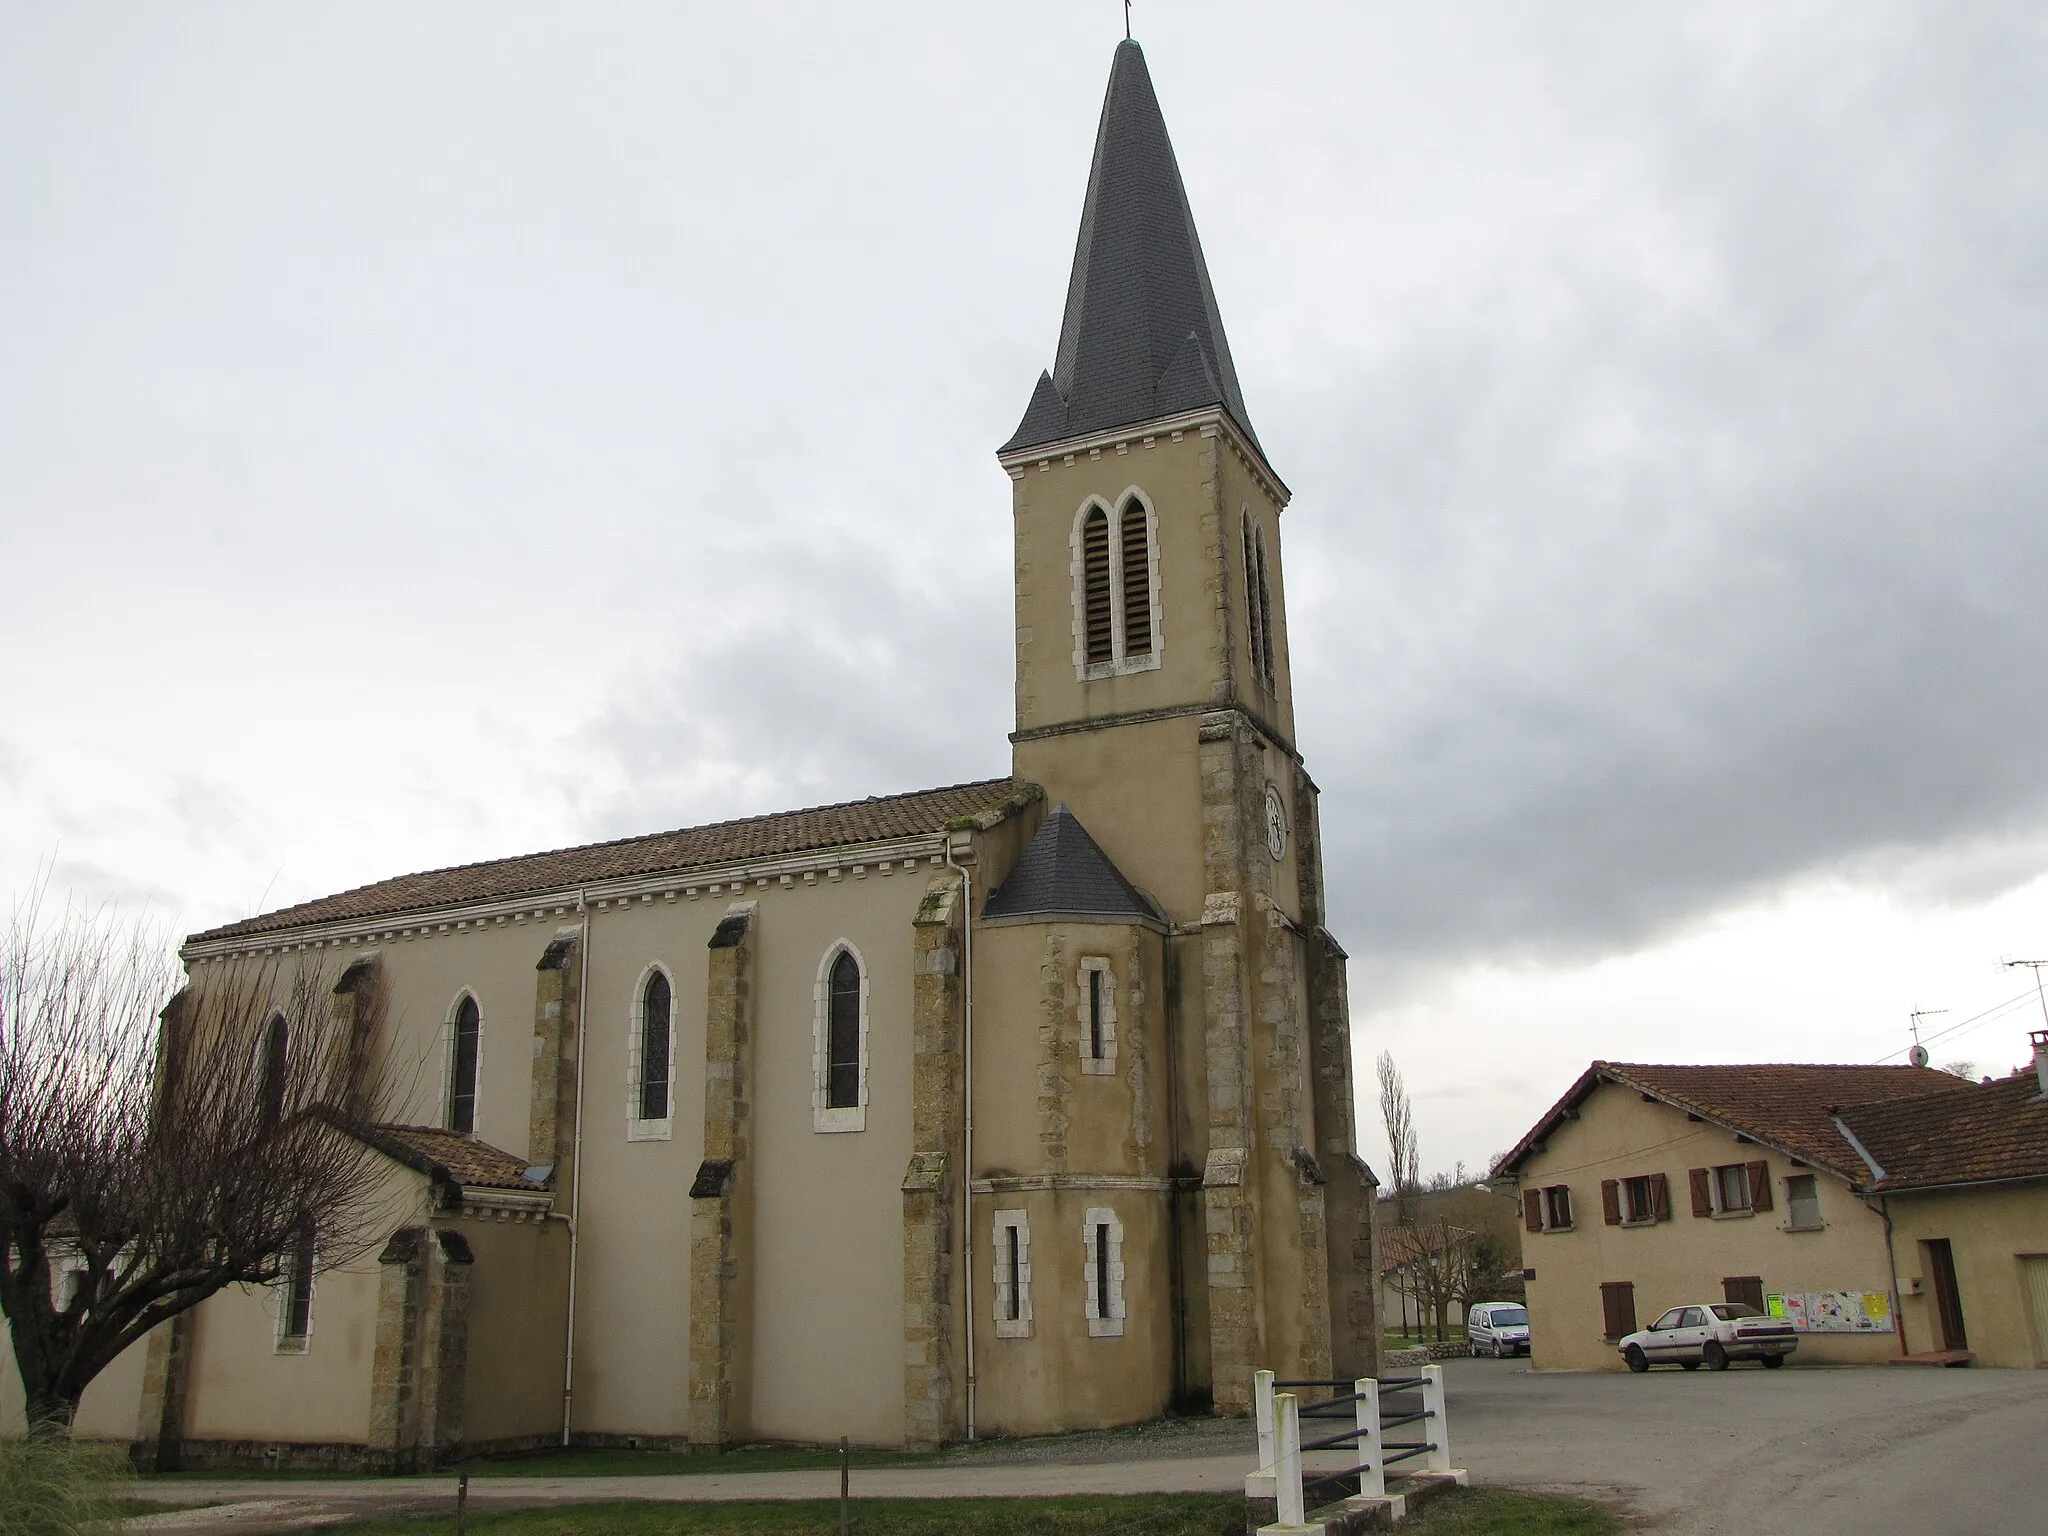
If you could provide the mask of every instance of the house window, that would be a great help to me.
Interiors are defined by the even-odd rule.
[[[672,1108],[673,994],[671,979],[660,966],[652,966],[644,976],[635,999],[635,1016],[629,1047],[629,1140],[664,1140],[670,1137]]]
[[[1602,1182],[1603,1214],[1607,1225],[1644,1225],[1668,1219],[1671,1215],[1667,1175],[1659,1173]]]
[[[1785,1181],[1788,1210],[1788,1229],[1794,1231],[1819,1231],[1824,1225],[1821,1215],[1816,1176],[1811,1174],[1789,1175]]]
[[[856,1131],[864,1129],[867,1098],[866,1046],[868,1026],[869,985],[860,957],[851,944],[843,941],[826,955],[817,984],[817,1015],[815,1044],[816,1084],[814,1094],[814,1129],[821,1131]]]
[[[1152,511],[1136,492],[1131,492],[1115,514],[1102,502],[1090,501],[1079,514],[1073,538],[1073,561],[1077,676],[1090,680],[1159,666],[1160,638],[1156,528]]]
[[[286,1019],[280,1014],[272,1017],[265,1027],[262,1044],[261,1063],[260,1101],[263,1125],[267,1128],[275,1127],[282,1117],[287,1096],[290,1052],[290,1030]]]
[[[304,1353],[308,1347],[312,1307],[316,1250],[312,1228],[308,1223],[282,1256],[277,1348],[281,1353]]]
[[[447,1128],[465,1136],[475,1133],[480,1041],[480,1010],[474,996],[465,992],[457,1008],[451,1026],[449,1089],[446,1110]]]
[[[1029,1235],[1027,1214],[1020,1209],[995,1212],[993,1236],[994,1262],[994,1318],[996,1337],[1001,1338],[1019,1338],[1031,1336]]]
[[[1568,1186],[1558,1185],[1525,1190],[1523,1196],[1526,1230],[1533,1232],[1570,1230],[1573,1224],[1571,1193]]]
[[[1751,1206],[1747,1166],[1742,1164],[1718,1166],[1713,1171],[1716,1213],[1729,1214],[1748,1211]]]
[[[1114,1073],[1116,1058],[1116,1019],[1114,975],[1105,957],[1084,957],[1080,963],[1080,1056],[1083,1074],[1108,1075]]]
[[[1090,1337],[1120,1337],[1124,1331],[1124,1269],[1121,1256],[1123,1229],[1114,1212],[1106,1208],[1088,1208],[1084,1214],[1084,1302]]]
[[[1600,1286],[1605,1337],[1611,1343],[1637,1331],[1635,1300],[1632,1282],[1603,1282]]]

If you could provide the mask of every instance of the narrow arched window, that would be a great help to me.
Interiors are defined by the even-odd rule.
[[[1133,498],[1126,502],[1121,514],[1121,577],[1124,624],[1124,658],[1134,659],[1151,655],[1154,642],[1152,616],[1149,540],[1146,508]]]
[[[1092,666],[1112,662],[1114,654],[1114,631],[1112,611],[1112,581],[1107,514],[1100,506],[1090,507],[1083,522],[1081,542],[1083,605],[1083,642],[1085,663]]]
[[[480,1011],[473,996],[465,994],[457,1010],[452,1028],[450,1085],[447,1112],[447,1128],[461,1134],[475,1134],[476,1106],[480,1036]]]
[[[1260,594],[1259,569],[1253,521],[1247,512],[1241,525],[1245,594],[1245,608],[1247,641],[1254,678],[1263,681],[1266,671]]]
[[[829,979],[826,1109],[858,1108],[860,1080],[861,973],[859,963],[850,952],[842,951],[832,965]]]
[[[265,1028],[262,1042],[260,1096],[261,1113],[265,1127],[274,1127],[282,1118],[287,1093],[290,1058],[290,1030],[286,1019],[280,1014],[272,1017]]]
[[[1257,575],[1258,613],[1261,659],[1261,676],[1269,691],[1276,689],[1277,669],[1273,634],[1272,605],[1266,550],[1262,529],[1256,529],[1254,535]]]
[[[648,977],[643,990],[640,1053],[641,1067],[638,1102],[639,1118],[646,1120],[666,1119],[670,1114],[671,992],[668,976],[656,969]]]

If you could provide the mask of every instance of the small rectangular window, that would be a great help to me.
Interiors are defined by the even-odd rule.
[[[1547,1186],[1543,1191],[1543,1224],[1545,1230],[1562,1230],[1571,1228],[1573,1224],[1571,1193],[1568,1186]]]
[[[993,1233],[994,1263],[994,1296],[993,1319],[997,1338],[1023,1338],[1031,1335],[1030,1273],[1028,1216],[1021,1209],[995,1212]]]
[[[1795,1231],[1820,1230],[1824,1224],[1821,1216],[1816,1176],[1811,1174],[1788,1176],[1785,1181],[1788,1212],[1788,1229]]]
[[[1106,958],[1091,956],[1080,960],[1079,1029],[1079,1055],[1083,1073],[1091,1075],[1113,1075],[1117,1056],[1116,1027],[1115,977]]]
[[[286,1352],[304,1352],[309,1335],[316,1251],[313,1232],[307,1227],[283,1257],[278,1348]]]
[[[1631,1223],[1646,1223],[1656,1220],[1653,1199],[1653,1179],[1649,1176],[1638,1176],[1623,1180],[1624,1206],[1624,1221]]]
[[[1125,1304],[1122,1253],[1123,1227],[1111,1209],[1090,1207],[1084,1214],[1084,1298],[1090,1337],[1118,1337],[1124,1333]]]
[[[1716,1214],[1751,1211],[1751,1196],[1747,1164],[1720,1165],[1712,1170]]]

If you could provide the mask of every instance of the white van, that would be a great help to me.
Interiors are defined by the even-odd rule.
[[[1475,1305],[1468,1310],[1466,1321],[1468,1339],[1473,1355],[1487,1355],[1497,1357],[1530,1354],[1529,1322],[1526,1307],[1520,1303],[1496,1302]]]

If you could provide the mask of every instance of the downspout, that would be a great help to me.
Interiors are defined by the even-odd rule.
[[[572,1163],[570,1199],[567,1303],[561,1444],[566,1448],[570,1444],[576,1329],[576,1303],[581,1174],[581,1156],[586,1038],[585,1022],[588,1012],[588,982],[591,927],[583,890],[578,890],[577,906],[582,928],[579,962],[576,1029],[576,1081],[571,1149]]]
[[[963,944],[963,1163],[961,1180],[963,1291],[966,1393],[966,1438],[971,1443],[975,1438],[977,1385],[974,1342],[975,1333],[971,1191],[973,1160],[973,1034],[974,1000],[972,952],[973,901],[971,871],[954,860],[951,835],[946,836],[945,861],[961,878],[964,903],[962,922]]]
[[[1899,1291],[1892,1222],[1888,1206],[1888,1196],[1878,1195],[1878,1205],[1872,1208],[1870,1194],[1859,1191],[1859,1197],[1867,1208],[1874,1209],[1880,1215],[1885,1241],[1896,1340],[1902,1359],[1908,1352],[1903,1316],[1902,1298]],[[1873,1183],[1881,1184],[1886,1176],[1885,1171],[1867,1147],[1838,1113],[1830,1109],[1829,1114],[1831,1122],[1869,1169]]]

